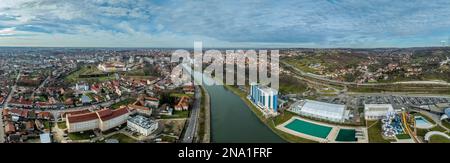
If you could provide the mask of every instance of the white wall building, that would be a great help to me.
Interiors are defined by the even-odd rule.
[[[377,120],[386,117],[387,113],[390,112],[394,112],[393,106],[390,104],[365,104],[364,107],[365,119],[368,120]]]
[[[145,136],[147,136],[153,133],[158,127],[158,122],[152,120],[143,116],[139,115],[133,117],[128,119],[127,123],[127,127],[131,129],[131,130],[139,133]]]
[[[267,110],[271,112],[276,113],[278,108],[278,91],[274,89],[267,87],[261,87],[258,85],[254,83],[252,83],[250,89],[250,93],[248,97],[251,101],[259,107],[259,108]]]
[[[93,112],[91,113],[82,114],[76,115],[67,115],[66,122],[66,123],[68,130],[69,133],[78,132],[84,131],[91,130],[98,128],[99,122],[99,120],[95,112]]]
[[[99,127],[101,131],[105,131],[118,126],[125,123],[127,120],[130,114],[127,108],[121,108],[119,109],[113,110],[109,109],[105,109],[97,112],[97,114],[99,118]]]
[[[99,111],[73,115],[68,113],[66,116],[66,124],[68,128],[69,133],[85,131],[89,130],[100,129],[101,131],[105,131],[118,126],[126,122],[130,114],[127,108],[121,108],[116,110],[104,109]]]
[[[346,106],[344,105],[335,104],[316,101],[310,100],[303,100],[293,104],[290,109],[290,111],[298,114],[313,117],[331,121],[340,122],[344,122],[348,117],[349,112],[347,111],[346,110]]]

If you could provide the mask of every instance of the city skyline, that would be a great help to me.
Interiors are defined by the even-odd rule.
[[[309,48],[337,48],[415,47],[434,46],[442,46],[442,41],[447,41],[450,34],[450,5],[448,1],[439,0],[431,2],[413,1],[398,1],[394,2],[386,1],[342,1],[338,0],[289,2],[290,1],[247,1],[243,2],[233,1],[207,1],[186,2],[182,1],[129,1],[125,0],[109,1],[68,1],[38,0],[7,0],[0,4],[0,46],[63,47],[159,47],[163,48],[192,47],[194,41],[203,41],[205,47],[232,47],[243,48],[247,47],[292,48],[298,47]]]

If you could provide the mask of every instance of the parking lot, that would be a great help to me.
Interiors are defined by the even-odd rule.
[[[370,104],[389,104],[407,106],[414,106],[433,105],[443,103],[448,103],[450,102],[450,98],[442,97],[428,97],[408,96],[398,96],[388,95],[386,96],[361,96],[357,97],[358,99],[358,103],[359,105]]]

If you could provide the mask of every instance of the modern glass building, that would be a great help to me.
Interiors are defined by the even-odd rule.
[[[250,89],[250,94],[249,96],[250,100],[260,108],[262,109],[266,109],[275,113],[277,112],[278,106],[278,91],[274,89],[267,87],[262,87],[254,83],[252,83]]]

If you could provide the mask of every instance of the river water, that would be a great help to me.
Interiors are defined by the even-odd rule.
[[[270,130],[266,125],[261,122],[242,100],[242,99],[221,85],[214,85],[212,86],[204,85],[210,96],[211,100],[211,130],[212,142],[223,143],[275,143],[286,142]]]
[[[241,98],[225,88],[223,85],[204,84],[203,85],[210,96],[211,112],[211,141],[217,143],[281,143],[286,142],[276,134],[262,122],[258,118],[248,107]],[[206,76],[199,72],[194,71],[193,76],[197,78],[203,75],[203,81],[213,83],[214,80]],[[191,70],[187,69],[186,65],[183,65],[185,70],[191,73]]]

